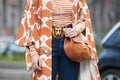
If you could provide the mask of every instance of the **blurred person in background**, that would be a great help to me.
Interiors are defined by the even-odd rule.
[[[92,28],[90,20],[90,16],[86,1],[87,0],[27,0],[27,1],[24,12],[18,32],[15,43],[20,46],[25,46],[26,48],[26,57],[27,69],[29,70],[33,69],[32,80],[43,80],[41,79],[48,80],[56,80],[56,76],[58,73],[59,79],[60,80],[100,80],[100,77],[97,65],[97,59],[94,42],[92,32]],[[91,57],[88,61],[75,62],[69,59],[65,54],[63,46],[64,46],[64,37],[68,37],[71,38],[76,37],[81,34],[83,34],[83,32],[85,33],[86,41],[91,50]],[[62,32],[63,25],[64,27],[72,26],[72,28],[64,28]],[[52,28],[55,26],[59,26],[59,28]],[[54,34],[55,31],[58,31],[58,33]]]

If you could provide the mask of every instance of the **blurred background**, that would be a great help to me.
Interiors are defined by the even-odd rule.
[[[0,80],[30,80],[30,74],[24,69],[26,69],[25,60],[25,49],[24,47],[20,47],[14,44],[16,33],[17,35],[18,28],[21,20],[21,16],[22,16],[25,5],[26,0],[0,0]],[[93,27],[95,43],[96,43],[96,47],[98,56],[100,55],[103,50],[103,44],[101,44],[102,39],[103,39],[108,32],[113,28],[116,23],[120,21],[120,11],[119,7],[120,5],[120,1],[118,0],[86,0],[88,1],[88,5],[90,10],[92,23]],[[103,79],[106,80],[120,80],[120,75],[118,71],[118,79]]]

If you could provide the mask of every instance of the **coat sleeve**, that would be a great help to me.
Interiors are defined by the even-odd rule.
[[[34,2],[33,1],[35,0],[27,0],[25,7],[23,16],[21,20],[20,27],[19,25],[18,34],[17,32],[15,43],[20,46],[29,46],[31,42],[34,42],[35,43],[35,47],[39,47],[39,33],[38,29],[39,27],[38,23],[38,19],[35,7],[34,6]]]
[[[86,0],[79,0],[79,6],[81,10],[81,13],[77,15],[79,16],[78,19],[79,23],[78,21],[78,25],[81,24],[81,25],[84,24],[85,28],[85,30],[81,33],[83,33],[86,39],[85,43],[86,41],[90,49],[91,54],[91,58],[87,60],[83,61],[80,62],[80,72],[79,79],[77,80],[101,80],[98,67],[97,62],[98,64],[98,59],[97,57],[95,44],[94,39],[92,27],[91,21],[90,14]],[[86,76],[88,77],[85,77]]]
[[[85,28],[82,33],[82,35],[83,33],[86,39],[85,42],[87,43],[90,48],[91,52],[91,56],[93,60],[94,58],[95,61],[99,61],[97,60],[96,49],[94,39],[92,27],[90,14],[88,6],[86,0],[79,0],[79,4],[80,10],[78,16],[79,16],[78,19],[78,25],[82,25],[79,27],[85,26]]]

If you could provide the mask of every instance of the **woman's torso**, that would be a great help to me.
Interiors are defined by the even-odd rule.
[[[61,26],[61,25],[65,25],[73,23],[72,22],[71,18],[72,14],[72,2],[71,4],[70,0],[53,0],[52,3],[52,13],[53,11],[52,15],[53,19],[53,24]]]

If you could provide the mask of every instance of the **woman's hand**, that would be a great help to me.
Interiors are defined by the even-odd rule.
[[[42,59],[41,61],[38,54],[34,55],[32,57],[32,66],[34,70],[39,69],[37,70],[42,70]]]
[[[42,68],[42,60],[40,60],[40,58],[35,48],[35,45],[31,45],[30,47],[29,45],[29,48],[32,59],[31,61],[33,69],[36,70],[36,69],[41,70]]]
[[[65,37],[73,38],[74,37],[78,35],[77,31],[75,29],[71,28],[64,28]]]

